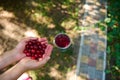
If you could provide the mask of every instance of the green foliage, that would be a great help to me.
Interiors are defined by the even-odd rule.
[[[111,80],[116,80],[120,79],[119,74],[120,76],[120,16],[119,18],[120,14],[119,15],[120,8],[120,4],[119,6],[120,0],[117,1],[113,0],[109,0],[108,5],[108,19],[107,17],[106,21],[108,28],[108,35],[107,33],[108,39],[108,45],[107,49],[108,57],[108,61],[107,66],[108,64],[108,69],[106,73],[110,75],[111,75]]]

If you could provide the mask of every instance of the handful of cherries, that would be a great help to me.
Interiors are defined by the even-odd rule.
[[[45,53],[45,48],[46,50],[47,46],[45,43],[43,43],[37,39],[33,39],[35,40],[30,40],[26,42],[27,44],[26,43],[25,48],[23,52],[27,57],[31,57],[31,59],[38,60],[40,59],[38,58],[42,58]]]

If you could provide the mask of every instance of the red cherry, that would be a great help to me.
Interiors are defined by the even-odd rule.
[[[41,50],[40,53],[43,54],[44,54],[44,50]]]
[[[45,48],[48,46],[45,44],[43,44],[42,47]]]
[[[37,54],[33,55],[36,57],[34,58],[38,58],[38,55]]]
[[[37,55],[39,56],[37,57],[42,58],[43,55],[39,54]]]
[[[35,49],[37,49],[39,47],[35,45],[35,46],[32,47]]]
[[[28,44],[27,46],[26,44],[25,48],[29,48]]]
[[[33,49],[33,46],[30,46],[31,49]]]
[[[33,53],[35,53],[35,50],[33,49],[30,51]]]
[[[39,41],[37,44],[38,46],[42,44],[40,43]]]
[[[31,58],[32,59],[36,59],[33,55]]]
[[[23,53],[27,53],[29,51],[25,50],[24,51]]]
[[[28,57],[32,55],[30,53],[26,53],[26,57],[27,55]]]
[[[28,44],[31,45],[32,43],[33,42],[29,41]]]
[[[39,45],[39,49],[42,49],[42,47],[43,46]]]
[[[40,51],[38,50],[35,52],[38,54],[40,54]]]

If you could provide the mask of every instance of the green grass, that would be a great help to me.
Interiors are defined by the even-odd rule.
[[[117,2],[113,0],[109,0],[111,1],[108,1],[108,17],[107,21],[108,29],[108,36],[107,34],[108,38],[108,43],[107,52],[108,62],[107,60],[108,70],[106,72],[109,78],[111,78],[108,80],[118,80],[120,79],[119,75],[120,77],[120,19],[119,15],[120,17],[119,11],[120,13],[120,4],[119,6],[120,1],[117,1]]]
[[[47,38],[51,44],[52,44],[54,37],[57,33],[64,32],[70,34],[68,35],[72,35],[69,33],[73,31],[73,30],[77,25],[78,24],[77,19],[78,14],[76,2],[75,0],[15,0],[17,1],[11,0],[6,0],[8,1],[1,0],[0,3],[0,8],[1,10],[5,10],[9,12],[11,12],[15,15],[15,19],[13,19],[15,21],[18,23],[21,23],[26,25],[26,27],[28,27],[37,31],[38,34],[42,37],[47,37]],[[51,58],[51,60],[43,67],[34,71],[29,72],[35,80],[56,80],[56,78],[57,76],[52,77],[50,74],[51,70],[51,68],[57,69],[56,70],[62,77],[59,79],[57,80],[65,80],[66,75],[68,71],[73,69],[74,68],[72,67],[76,65],[76,61],[72,59],[76,57],[75,56],[73,52],[73,48],[70,49],[64,52],[62,52],[54,46],[54,49]],[[11,18],[11,23],[12,21],[12,19]],[[74,37],[71,38],[74,39]]]
[[[36,30],[41,37],[47,37],[47,38],[49,41],[49,43],[52,43],[53,41],[54,36],[58,33],[62,32],[69,33],[67,32],[72,32],[73,30],[77,25],[77,8],[76,1],[74,0],[15,0],[17,1],[11,0],[6,0],[8,1],[1,0],[0,3],[0,5],[1,9],[5,10],[14,14],[16,18],[14,19],[19,23],[23,23],[28,27],[32,29]],[[69,71],[73,69],[73,65],[74,67],[76,65],[76,61],[72,59],[76,57],[75,56],[73,52],[73,48],[70,49],[64,52],[62,52],[54,46],[54,50],[51,57],[51,60],[43,67],[34,71],[29,72],[30,74],[34,79],[35,80],[56,80],[57,74],[56,76],[52,76],[50,75],[51,71],[52,68],[56,70],[56,72],[60,74],[63,77],[58,78],[58,80],[65,80],[66,76],[66,75]],[[71,38],[74,39],[74,37]],[[71,35],[70,33],[69,35]],[[12,19],[11,20],[12,22]]]

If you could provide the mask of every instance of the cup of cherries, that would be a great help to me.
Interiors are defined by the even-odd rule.
[[[68,35],[64,33],[60,33],[56,35],[53,41],[53,42],[57,48],[58,47],[60,49],[66,49],[70,47],[71,43],[70,37]]]

